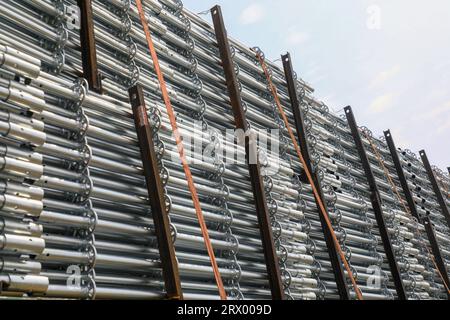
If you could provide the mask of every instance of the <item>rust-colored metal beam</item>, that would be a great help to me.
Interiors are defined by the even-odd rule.
[[[251,159],[257,159],[257,148],[256,144],[250,142],[250,138],[246,134],[245,141],[246,160],[248,164],[250,177],[256,209],[267,270],[273,300],[280,300],[284,299],[284,287],[281,278],[279,263],[274,242],[270,216],[266,201],[264,184],[261,172],[259,161],[252,163]],[[226,80],[230,101],[234,116],[236,129],[241,129],[247,132],[248,128],[246,116],[241,100],[238,82],[233,64],[231,52],[220,6],[214,6],[211,11],[216,36]]]
[[[436,236],[432,223],[429,217],[422,218],[422,222],[425,228],[430,244],[436,265],[441,275],[443,280],[448,288],[450,288],[450,280],[446,266],[445,261],[442,257],[441,251]],[[450,293],[447,292],[447,298],[450,299]]]
[[[427,156],[426,152],[423,150],[419,152],[426,171],[428,175],[430,183],[431,184],[442,213],[446,221],[449,228],[450,228],[450,216],[449,209],[447,206],[446,201],[444,198],[438,183],[435,175],[432,168]]]
[[[418,212],[416,204],[414,200],[413,195],[407,181],[396,147],[390,130],[384,132],[387,144],[388,145],[393,162],[396,169],[397,175],[407,202],[410,211],[413,216],[419,221],[421,221],[421,218]]]
[[[396,259],[394,251],[387,228],[383,213],[381,199],[377,184],[362,140],[356,120],[353,113],[352,108],[348,106],[344,109],[359,156],[369,185],[370,193],[370,198],[379,230],[385,252],[393,279],[398,298],[400,300],[407,300],[406,291],[402,281],[401,272]]]
[[[80,33],[80,42],[82,55],[83,77],[88,81],[90,90],[100,94],[102,93],[101,75],[98,70],[97,61],[93,15],[92,6],[92,0],[76,0],[80,9],[80,20],[81,24]]]
[[[311,160],[304,121],[304,117],[302,112],[295,81],[293,68],[290,54],[288,52],[286,55],[282,55],[282,59],[288,91],[295,122],[295,124],[298,140],[302,155],[313,177],[314,184],[319,193],[320,199],[326,208],[323,193],[317,172],[313,170],[312,162]],[[350,295],[341,260],[339,256],[330,231],[324,218],[320,213],[319,215],[325,242],[327,247],[339,295],[342,300],[349,300]],[[317,209],[320,211],[319,203],[316,201]]]
[[[425,229],[432,251],[436,265],[443,278],[447,286],[450,287],[450,282],[444,261],[436,237],[433,226],[429,218],[430,217],[421,217],[418,212],[417,207],[407,181],[393,138],[391,133],[389,130],[384,132],[384,133],[397,174],[411,214],[421,223],[424,225]]]
[[[165,287],[168,299],[177,300],[183,299],[177,259],[171,235],[169,218],[166,206],[165,195],[160,175],[153,139],[153,133],[149,122],[142,88],[139,84],[129,89],[129,95],[132,108],[136,131],[139,143],[144,172],[151,208],[162,268]]]

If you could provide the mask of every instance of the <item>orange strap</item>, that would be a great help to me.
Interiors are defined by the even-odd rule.
[[[324,217],[328,228],[332,236],[334,244],[343,263],[351,281],[358,300],[363,300],[362,294],[354,278],[348,262],[336,236],[327,212],[314,183],[311,173],[301,153],[300,148],[290,126],[289,122],[281,105],[278,95],[277,88],[273,84],[271,78],[264,60],[258,52],[257,57],[261,65],[267,80],[276,104],[285,124],[295,148],[297,154],[302,164],[314,194],[316,201],[319,206],[321,215]]]
[[[225,301],[227,297],[224,287],[211,242],[209,236],[206,224],[203,215],[198,195],[188,163],[185,156],[185,152],[181,136],[178,129],[174,112],[168,93],[164,77],[160,69],[159,61],[154,46],[143,8],[141,0],[136,0],[136,3],[139,14],[153,62],[155,71],[158,78],[163,98],[170,121],[173,133],[176,141],[177,147],[188,185],[189,190],[191,193],[194,206],[204,240],[205,245],[208,253],[213,270],[216,283],[219,290],[220,298]]]
[[[397,198],[402,205],[405,211],[405,212],[410,213],[410,211],[406,204],[406,203],[402,197],[401,197],[397,187],[396,186],[389,172],[389,171],[385,165],[384,160],[383,160],[381,155],[375,146],[372,140],[369,135],[369,134],[364,131],[362,131],[363,134],[369,142],[370,146],[374,153],[383,170],[386,177],[387,178],[392,190],[396,195]]]
[[[385,175],[389,183],[397,198],[404,208],[405,212],[412,215],[410,211],[405,202],[401,196],[389,172],[381,155],[375,146],[370,136],[364,131],[362,131],[364,135],[368,141],[378,161],[383,169]],[[425,247],[433,263],[435,268],[445,287],[448,293],[450,294],[449,288],[444,280],[444,278],[438,267],[433,254],[431,252],[427,245]],[[417,225],[418,222],[415,221],[415,233],[417,237],[420,237],[419,229]]]

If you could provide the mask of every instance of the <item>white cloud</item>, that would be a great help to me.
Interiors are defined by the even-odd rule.
[[[450,100],[441,105],[432,109],[427,113],[429,114],[431,118],[436,118],[441,116],[443,112],[444,113],[448,113],[450,110]]]
[[[429,91],[428,95],[428,99],[439,99],[437,100],[445,99],[448,93],[448,91],[446,87],[445,86],[439,87],[441,86],[436,86]]]
[[[340,110],[338,110],[340,105],[337,101],[338,98],[335,93],[332,92],[327,95],[326,95],[320,100],[323,102],[334,112],[337,114],[338,114]]]
[[[447,134],[447,133],[450,129],[450,118],[448,118],[444,123],[439,126],[436,131],[439,134],[443,134],[443,133]]]
[[[260,4],[254,3],[245,8],[242,12],[239,18],[240,23],[244,25],[248,25],[256,23],[260,21],[265,17],[266,13],[266,11],[264,7]]]
[[[450,68],[450,60],[445,60],[440,62],[439,62],[432,68],[435,70],[439,72],[442,72],[442,69]]]
[[[396,65],[391,68],[387,70],[385,70],[377,74],[371,82],[370,87],[370,88],[374,88],[379,86],[383,84],[394,77],[399,73],[401,69],[400,65]]]
[[[396,146],[402,148],[409,148],[413,145],[412,141],[405,136],[405,132],[403,128],[404,127],[395,127],[390,130],[393,137],[396,143]]]
[[[310,36],[308,33],[299,31],[294,29],[292,29],[288,31],[288,32],[286,40],[287,44],[292,45],[298,45],[303,43],[309,40]]]
[[[324,72],[323,69],[316,63],[314,62],[305,68],[306,72],[302,73],[301,77],[309,83],[313,85],[317,85],[317,83],[327,78],[328,78],[328,73]]]
[[[386,94],[378,97],[374,99],[372,103],[370,104],[369,109],[371,113],[381,113],[387,110],[391,107],[393,101],[394,95],[392,94]]]
[[[304,79],[310,83],[314,85],[316,85],[320,82],[328,78],[329,77],[328,74],[323,73],[321,74],[315,74],[317,75],[306,77],[305,75]]]
[[[450,100],[446,102],[445,102],[438,106],[430,109],[427,109],[424,111],[415,115],[412,119],[416,121],[422,121],[424,120],[437,122],[436,121],[449,118],[444,114],[449,113],[450,115]]]
[[[449,131],[450,127],[450,101],[447,101],[441,105],[430,110],[426,113],[425,113],[423,118],[428,118],[432,122],[434,122],[437,126],[435,131],[439,134],[447,133]]]

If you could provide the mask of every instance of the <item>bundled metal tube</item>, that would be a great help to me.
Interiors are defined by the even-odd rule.
[[[213,274],[180,162],[167,111],[160,98],[160,88],[146,45],[135,2],[126,0],[92,0],[98,65],[102,76],[103,94],[92,93],[82,75],[81,45],[78,30],[69,28],[67,8],[77,4],[74,0],[12,0],[0,6],[0,277],[5,295],[78,299],[159,299],[164,297],[164,282],[138,144],[127,89],[137,83],[143,85],[148,114],[155,134],[155,146],[180,273],[184,298],[190,299],[219,299],[213,280]],[[144,6],[185,147],[227,295],[232,299],[269,299],[271,294],[250,181],[245,161],[245,149],[238,133],[231,131],[235,125],[213,27],[183,7],[179,0],[146,0]],[[288,299],[338,299],[338,292],[311,187],[300,182],[302,167],[275,105],[255,52],[235,39],[230,39],[240,92],[251,131],[259,133],[258,158],[263,167],[265,190],[285,293]],[[392,299],[395,293],[369,198],[368,186],[347,124],[312,97],[313,88],[297,79],[314,164],[318,169],[330,218],[365,299]],[[423,236],[423,227],[406,214],[395,200],[374,154],[367,148],[383,201],[383,207],[405,285],[410,299],[442,298],[443,289],[424,247],[429,245]],[[450,250],[447,232],[421,163],[406,153],[402,158],[417,200],[433,220],[448,265]],[[266,61],[290,122],[294,124],[284,73],[276,64]],[[383,140],[375,142],[387,165],[392,169],[393,164]],[[441,178],[442,184],[448,186],[448,179]]]

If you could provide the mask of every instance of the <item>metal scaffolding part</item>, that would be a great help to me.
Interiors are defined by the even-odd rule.
[[[416,155],[407,150],[403,151],[395,148],[391,133],[388,131],[385,133],[396,169],[407,201],[410,207],[411,212],[420,224],[427,236],[426,241],[426,246],[430,248],[432,253],[431,259],[440,279],[433,279],[438,276],[431,274],[430,281],[434,281],[436,286],[442,285],[447,287],[443,291],[448,293],[448,241],[444,240],[445,238],[444,234],[448,232],[442,224],[442,218],[434,210],[433,200],[429,198],[430,192],[426,185],[426,181],[420,163],[417,159]],[[439,290],[436,297],[440,297]]]
[[[449,287],[449,280],[447,271],[435,233],[429,217],[420,215],[417,206],[410,188],[397,150],[391,133],[389,130],[384,132],[385,138],[391,154],[393,163],[407,203],[411,214],[425,227],[426,234],[432,250],[433,258],[441,276],[448,287]]]
[[[139,84],[129,89],[129,94],[132,107],[136,130],[138,138],[145,178],[152,210],[152,215],[155,226],[155,230],[158,246],[166,292],[169,299],[182,299],[183,297],[177,261],[171,233],[166,202],[166,198],[161,180],[154,143],[153,130],[149,123],[143,90]]]
[[[92,7],[92,0],[76,0],[80,9],[80,18],[81,22],[80,33],[80,42],[82,54],[83,72],[83,76],[88,82],[90,89],[93,91],[101,94],[102,87],[101,84],[101,76],[99,72],[98,73],[96,47],[95,42],[94,25]]]
[[[216,6],[211,9],[212,17],[221,59],[221,63],[223,67],[231,105],[235,120],[236,129],[241,129],[246,133],[245,138],[245,149],[246,161],[248,165],[250,178],[255,202],[256,212],[258,219],[268,276],[273,300],[282,300],[284,296],[283,284],[281,280],[279,264],[278,262],[267,203],[264,184],[261,174],[261,169],[259,161],[257,158],[257,150],[256,141],[247,134],[249,129],[238,86],[238,84],[231,56],[231,52],[220,6]]]
[[[290,53],[282,56],[283,65],[287,84],[290,101],[292,108],[292,112],[294,116],[296,132],[298,137],[302,154],[307,164],[308,168],[313,174],[314,183],[317,190],[319,190],[321,202],[324,203],[324,196],[317,172],[314,173],[308,145],[304,119],[300,106],[298,98],[297,86],[294,78],[294,74]],[[319,215],[324,236],[331,262],[332,267],[340,298],[344,300],[348,300],[350,295],[349,295],[347,283],[340,258],[337,253],[331,234],[330,230],[327,228],[325,219],[320,215]],[[316,200],[317,209],[319,210],[319,205]]]
[[[161,98],[161,87],[148,48],[135,0],[3,0],[0,13],[0,298],[91,299],[220,299],[213,271],[172,130],[171,118]],[[303,167],[268,86],[272,81],[291,128],[297,128],[296,137],[313,174],[336,236],[364,300],[400,299],[389,263],[392,254],[383,245],[379,220],[371,204],[372,191],[346,116],[336,114],[314,96],[314,89],[292,71],[286,74],[282,66],[263,58],[271,77],[268,82],[257,57],[265,57],[260,49],[251,48],[226,34],[222,20],[219,38],[213,25],[185,8],[180,0],[144,0],[144,10],[183,144],[228,300],[283,298],[297,300],[358,298],[347,273],[340,268],[323,227],[312,185],[305,183]],[[377,139],[365,128],[361,137],[378,191],[385,224],[407,299],[447,299],[446,283],[450,266],[450,231],[442,200],[448,211],[450,178],[434,168],[435,184],[420,159],[409,150],[390,151],[389,140]],[[383,170],[384,164],[401,191],[399,197],[410,206],[410,213],[402,207]],[[81,9],[80,30],[70,24],[79,5]],[[149,124],[136,131],[136,120],[147,118]],[[258,136],[257,144],[245,137],[245,130]],[[252,154],[259,165],[247,166]],[[436,183],[443,199],[435,191]]]
[[[435,174],[428,159],[426,152],[423,150],[419,152],[430,182],[443,215],[444,216],[448,226],[450,229],[450,213],[447,202],[443,195]]]
[[[407,298],[404,286],[402,280],[401,273],[398,265],[396,259],[391,241],[387,228],[381,203],[381,198],[375,178],[360,134],[358,126],[351,107],[345,107],[344,111],[348,120],[353,138],[356,145],[369,186],[370,190],[370,199],[382,240],[392,275],[393,276],[398,299],[402,300],[406,300]]]
[[[401,154],[408,163],[409,174],[408,178],[412,182],[415,193],[415,200],[421,210],[420,213],[426,220],[423,224],[432,226],[431,230],[435,233],[434,239],[430,239],[431,244],[436,253],[435,256],[437,262],[441,269],[440,271],[448,287],[448,280],[445,280],[448,276],[448,271],[450,266],[449,261],[449,251],[448,251],[450,242],[448,236],[450,233],[450,228],[448,227],[447,220],[438,202],[437,197],[433,190],[432,183],[429,179],[425,165],[414,155],[407,150],[405,150]],[[440,247],[440,251],[442,262],[441,262],[436,249]]]

